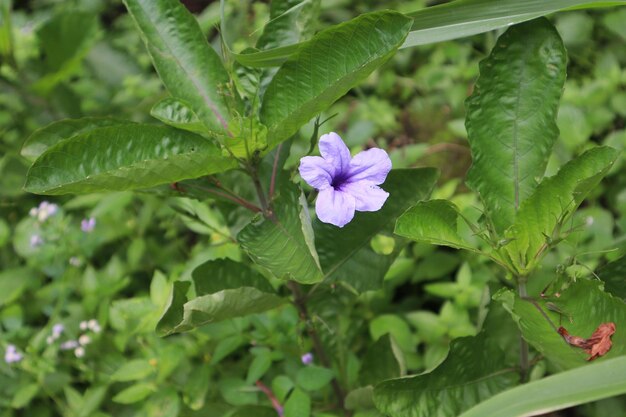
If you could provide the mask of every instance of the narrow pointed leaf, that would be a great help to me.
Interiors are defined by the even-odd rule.
[[[566,51],[556,29],[544,18],[512,27],[499,38],[489,57],[480,63],[480,75],[473,94],[466,102],[467,111],[466,125],[472,153],[473,163],[467,178],[468,185],[478,192],[485,206],[486,214],[492,223],[497,234],[501,235],[513,223],[520,204],[533,192],[544,172],[554,142],[558,136],[556,121],[557,110],[565,79],[566,61]]]
[[[588,338],[601,323],[614,322],[617,330],[612,336],[612,347],[606,355],[593,361],[598,362],[626,354],[626,303],[602,290],[602,282],[580,279],[556,297],[532,301],[521,299],[511,291],[501,291],[493,297],[502,303],[512,314],[525,339],[546,358],[559,369],[570,369],[588,364],[588,354],[582,349],[570,346],[556,331],[561,324],[572,335]],[[539,308],[550,318],[549,322]],[[561,313],[554,312],[556,306]]]
[[[266,279],[257,272],[242,264],[226,259],[206,262],[194,270],[192,276],[196,297],[188,300],[189,282],[175,281],[171,301],[164,314],[157,326],[157,333],[162,336],[187,331],[206,324],[237,317],[263,312],[274,308],[284,303],[283,299],[277,295]]]
[[[168,125],[181,129],[201,134],[206,132],[206,129],[203,124],[194,112],[189,104],[180,99],[169,97],[156,103],[151,109],[150,114],[155,118]]]
[[[68,139],[79,134],[94,130],[102,127],[126,124],[132,124],[133,122],[119,119],[109,118],[88,117],[79,119],[67,119],[54,122],[35,131],[24,143],[21,150],[21,155],[32,162],[36,159],[50,147],[63,140]]]
[[[306,203],[299,189],[292,183],[288,182],[281,187],[278,195],[272,205],[274,215],[270,218],[259,218],[253,221],[242,230],[237,237],[242,247],[257,264],[267,269],[279,279],[294,280],[301,283],[310,284],[321,281],[323,277],[313,239],[313,233]]]
[[[27,175],[25,190],[33,193],[53,195],[59,194],[130,190],[170,183],[228,170],[236,166],[234,160],[223,156],[220,149],[203,137],[177,129],[151,125],[134,124],[106,127],[87,131],[57,144],[46,151],[34,162]]]
[[[584,367],[564,372],[511,389],[495,396],[463,413],[458,417],[520,417],[544,415],[551,412],[602,399],[626,393],[626,357],[621,357],[602,362],[594,363]]]
[[[317,221],[314,224],[315,237],[321,264],[327,280],[344,282],[359,292],[377,289],[382,285],[384,276],[397,254],[385,255],[377,254],[371,247],[370,241],[379,233],[389,231],[392,227],[394,220],[409,207],[422,199],[427,198],[433,188],[438,175],[437,170],[430,168],[392,170],[381,187],[391,194],[381,210],[375,212],[358,212],[352,222],[340,229],[334,226]]]
[[[392,56],[405,38],[411,23],[410,19],[399,13],[391,11],[385,11],[365,14],[345,23],[327,29],[319,33],[311,40],[301,45],[295,55],[280,68],[265,92],[260,114],[261,120],[269,129],[268,139],[270,148],[285,140],[295,133],[303,125],[346,93]]]
[[[459,214],[458,210],[454,204],[446,200],[432,200],[419,203],[405,212],[397,221],[395,229],[395,233],[401,236],[420,242],[447,246],[460,249],[476,250],[458,234],[458,230]]]
[[[513,260],[522,270],[526,269],[530,270],[539,259],[548,238],[557,239],[559,230],[567,221],[586,197],[598,184],[608,172],[620,153],[611,147],[599,147],[590,150],[564,165],[557,174],[549,178],[544,179],[532,195],[522,204],[514,224],[506,234],[511,241],[505,248]]]
[[[227,134],[230,117],[225,97],[227,93],[228,75],[217,53],[211,48],[201,30],[197,21],[179,0],[123,0],[139,29],[157,72],[171,95],[190,104],[193,111],[209,131],[220,134]]]

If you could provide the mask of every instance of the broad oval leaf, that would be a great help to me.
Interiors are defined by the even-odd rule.
[[[284,303],[284,299],[278,296],[266,279],[257,272],[242,264],[226,259],[207,262],[195,269],[192,274],[196,298],[188,299],[187,295],[191,282],[183,281],[175,282],[170,302],[163,316],[157,326],[157,333],[162,336],[187,331],[206,324],[236,317],[263,312],[274,308]]]
[[[315,220],[314,226],[316,245],[326,280],[340,282],[359,292],[379,289],[386,273],[399,251],[386,255],[376,253],[369,243],[377,234],[390,230],[395,219],[408,208],[420,200],[428,197],[433,188],[438,176],[438,170],[431,168],[412,169],[392,170],[381,187],[391,194],[381,210],[375,212],[358,212],[352,222],[340,229],[334,226]]]
[[[255,45],[259,49],[271,49],[291,44],[295,44],[304,39],[308,39],[312,35],[316,20],[319,14],[320,0],[273,0],[270,4],[270,20],[265,26],[262,34]]]
[[[626,354],[626,303],[602,290],[602,282],[584,279],[580,279],[561,292],[559,297],[552,297],[536,300],[522,299],[510,290],[501,291],[493,297],[502,303],[511,313],[521,331],[524,338],[547,359],[559,369],[568,369],[586,365],[588,356],[584,350],[570,346],[556,330],[560,323],[572,335],[588,338],[601,323],[614,322],[617,329],[612,336],[612,346],[606,355],[595,360],[600,361]]]
[[[153,117],[168,125],[181,129],[201,134],[207,132],[203,124],[194,112],[189,104],[180,99],[169,97],[158,102],[151,108],[150,113]]]
[[[467,178],[467,184],[479,194],[484,204],[486,214],[498,237],[513,223],[520,204],[532,194],[544,172],[553,145],[558,135],[556,116],[565,79],[566,63],[566,52],[558,32],[546,19],[542,18],[512,27],[499,38],[489,57],[480,63],[480,75],[476,83],[474,92],[466,102],[466,126],[472,153],[473,163]]]
[[[287,181],[279,190],[279,194],[272,204],[273,210],[272,217],[255,219],[238,233],[237,239],[242,247],[257,264],[265,268],[278,278],[285,280],[293,280],[305,284],[311,284],[321,281],[323,277],[313,239],[313,232],[306,202],[299,189],[295,184]]]
[[[542,253],[547,247],[547,240],[559,238],[560,227],[563,226],[590,192],[594,189],[611,168],[620,153],[614,149],[609,147],[599,147],[589,150],[563,166],[556,175],[544,179],[535,191],[521,206],[514,224],[506,233],[506,238],[512,240],[505,248],[522,273],[531,270],[541,258]]]
[[[208,43],[193,15],[177,0],[123,0],[140,31],[157,72],[168,90],[173,96],[187,102],[209,131],[220,134],[227,134],[230,117],[226,99],[229,77],[219,56]]]
[[[300,46],[294,56],[285,62],[272,80],[265,93],[260,114],[261,122],[269,128],[268,140],[270,148],[290,137],[303,125],[342,96],[390,58],[405,39],[411,24],[411,20],[398,12],[382,11],[362,15],[352,20],[330,28],[319,33],[309,41]]]
[[[554,375],[513,388],[497,395],[463,413],[458,417],[518,417],[537,416],[585,403],[626,393],[626,357],[620,357]]]
[[[512,323],[503,310],[494,306],[487,317],[484,328],[477,336],[460,338],[452,341],[448,356],[443,363],[431,372],[415,376],[388,380],[376,385],[374,393],[374,403],[382,413],[391,417],[456,417],[463,411],[478,403],[487,399],[498,393],[516,385],[519,379],[515,364],[517,360],[515,349],[511,344],[516,342]]]
[[[458,230],[459,213],[457,207],[452,203],[446,200],[432,200],[419,203],[405,212],[397,221],[395,229],[395,233],[401,236],[409,238],[416,241],[452,247],[458,249],[465,249],[477,251],[472,245],[467,242],[459,235]]]
[[[236,161],[223,156],[221,150],[214,144],[200,136],[173,128],[151,125],[133,124],[99,128],[82,133],[51,147],[36,160],[28,172],[25,186],[25,190],[32,193],[53,195],[73,193],[85,193],[107,191],[118,191],[149,187],[198,177],[228,170],[236,166]]]
[[[133,124],[133,122],[119,119],[109,118],[88,117],[79,119],[67,119],[51,123],[37,130],[31,134],[24,143],[21,150],[21,155],[31,162],[35,160],[50,147],[55,145],[61,141],[83,133],[104,127],[126,124]]]

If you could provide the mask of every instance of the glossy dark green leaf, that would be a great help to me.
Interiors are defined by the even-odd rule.
[[[191,282],[179,281],[174,283],[173,292],[171,299],[166,311],[157,326],[157,333],[162,336],[185,331],[210,323],[241,316],[258,313],[272,309],[284,303],[284,299],[278,296],[271,286],[263,276],[244,265],[227,259],[223,259],[208,262],[196,268],[192,274],[196,297],[189,299],[187,295]]]
[[[208,43],[193,15],[177,0],[123,0],[138,27],[158,73],[171,95],[186,102],[211,133],[227,134],[230,116],[226,100],[229,78],[219,56]]]
[[[555,176],[544,179],[532,195],[522,203],[513,226],[506,233],[507,238],[512,240],[505,248],[522,272],[532,269],[541,258],[540,256],[546,248],[547,239],[558,239],[561,226],[565,225],[567,221],[586,197],[598,184],[607,173],[619,155],[618,151],[609,147],[599,147],[590,150],[564,165]]]
[[[37,30],[40,47],[44,55],[43,64],[44,76],[34,83],[33,88],[44,94],[50,92],[58,83],[67,79],[79,70],[82,59],[86,56],[98,36],[98,19],[96,15],[87,12],[73,11],[65,11],[55,15]]]
[[[382,283],[384,276],[393,260],[393,256],[377,254],[371,247],[370,242],[378,234],[391,228],[396,218],[408,208],[429,195],[438,176],[437,170],[430,168],[417,169],[392,170],[382,186],[390,195],[381,210],[374,212],[357,212],[353,221],[342,228],[316,221],[314,225],[316,244],[321,264],[327,280],[344,282],[358,291],[378,289]]]
[[[511,312],[522,332],[523,337],[546,358],[557,367],[561,369],[575,368],[587,364],[587,354],[581,349],[570,346],[556,331],[561,324],[571,335],[588,338],[601,323],[614,322],[617,330],[612,337],[612,349],[604,356],[593,361],[600,361],[626,354],[626,303],[620,299],[612,296],[601,289],[602,283],[594,280],[579,279],[557,297],[537,300],[533,302],[521,299],[511,291],[502,291],[493,297],[499,301]],[[550,323],[538,308],[550,318]],[[556,313],[554,306],[563,314]]]
[[[156,103],[151,109],[150,114],[157,119],[166,124],[177,128],[201,134],[206,132],[206,129],[203,124],[191,108],[189,104],[180,99],[169,97]]]
[[[394,339],[389,333],[380,338],[369,347],[363,359],[361,368],[359,374],[359,380],[362,386],[370,385],[374,385],[388,379],[401,377],[406,372],[406,368],[402,354]]]
[[[68,119],[54,122],[35,131],[24,143],[21,150],[21,155],[32,162],[38,158],[45,151],[52,146],[63,140],[68,139],[79,134],[87,132],[104,127],[126,124],[134,124],[132,122],[119,119],[109,118],[88,117],[79,119]]]
[[[313,231],[311,227],[310,219],[304,198],[296,185],[288,181],[278,190],[278,194],[272,205],[273,213],[271,218],[264,218],[260,216],[244,228],[238,235],[237,239],[242,247],[257,264],[267,269],[279,279],[292,280],[306,284],[311,284],[321,281],[323,277],[313,239]]]
[[[599,277],[605,284],[605,289],[612,294],[623,299],[626,299],[626,256],[624,256],[602,267],[597,273]]]
[[[107,191],[118,191],[149,187],[207,175],[228,170],[236,166],[235,161],[222,155],[222,151],[215,145],[203,137],[177,129],[151,125],[134,124],[105,127],[88,131],[65,140],[50,148],[37,159],[29,170],[25,186],[26,191],[41,194],[50,194],[85,193]]]
[[[626,393],[626,379],[622,376],[626,375],[626,357],[620,357],[599,363],[594,363],[584,367],[564,372],[522,385],[499,394],[476,406],[464,413],[458,417],[522,417],[540,415],[586,403]]]
[[[395,229],[395,233],[401,236],[420,242],[448,246],[458,249],[476,250],[458,234],[458,224],[461,219],[457,207],[452,203],[446,200],[431,200],[419,203],[405,212],[397,221]]]
[[[310,38],[314,32],[314,27],[319,14],[320,0],[272,0],[270,4],[270,12],[269,21],[265,26],[262,34],[256,44],[257,48],[262,50],[275,48],[291,44],[295,44],[303,40]]]
[[[265,93],[260,114],[261,122],[269,128],[268,140],[270,148],[285,140],[295,133],[303,125],[342,96],[390,58],[404,40],[412,22],[400,13],[389,11],[364,14],[348,22],[324,30],[299,48],[295,55],[282,66],[272,80]]]
[[[466,126],[472,153],[473,163],[467,178],[468,185],[479,193],[485,207],[485,213],[499,236],[513,223],[521,203],[532,194],[544,172],[554,142],[558,136],[556,116],[565,79],[566,63],[566,52],[558,32],[545,18],[510,27],[498,40],[489,57],[480,63],[480,76],[476,83],[474,93],[466,102]]]
[[[374,393],[374,403],[382,413],[391,417],[456,417],[465,410],[517,384],[519,376],[514,366],[517,360],[515,349],[510,346],[516,343],[512,322],[501,308],[492,308],[486,320],[484,328],[477,336],[459,338],[452,341],[448,357],[434,371],[416,376],[389,380],[376,385]]]

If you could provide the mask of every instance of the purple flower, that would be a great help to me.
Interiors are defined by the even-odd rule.
[[[60,347],[61,350],[70,350],[79,347],[79,343],[75,340],[70,340],[61,344]]]
[[[306,353],[301,356],[301,360],[304,365],[309,365],[313,363],[313,360],[314,358],[312,353],[308,352],[309,353]]]
[[[43,239],[40,235],[36,234],[35,234],[30,237],[30,246],[31,248],[35,248],[43,244],[44,243]]]
[[[64,330],[64,325],[59,323],[57,324],[55,324],[52,329],[52,336],[56,339],[60,337]]]
[[[4,358],[6,363],[9,364],[20,362],[23,358],[23,355],[19,353],[14,345],[10,344],[8,344],[6,349]]]
[[[83,219],[81,222],[81,230],[84,232],[88,233],[93,231],[96,225],[96,219],[92,217],[91,217],[87,219]]]
[[[319,143],[321,157],[315,156],[306,156],[301,159],[299,170],[301,177],[310,185],[319,191],[316,203],[316,212],[320,221],[342,227],[352,220],[356,211],[378,211],[383,205],[390,194],[377,186],[384,182],[391,168],[391,161],[385,150],[374,148],[359,153],[351,158],[349,150],[338,134],[332,132],[321,136]]]

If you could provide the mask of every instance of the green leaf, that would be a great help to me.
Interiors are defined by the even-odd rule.
[[[329,369],[313,365],[309,365],[299,370],[296,377],[296,382],[299,387],[306,391],[317,391],[328,385],[334,377],[334,372]]]
[[[91,13],[75,11],[65,11],[56,14],[38,29],[37,35],[44,58],[42,67],[45,75],[33,84],[33,89],[43,94],[47,94],[59,83],[67,79],[79,71],[81,62],[97,38],[98,34],[98,17]]]
[[[392,170],[382,186],[390,195],[382,209],[376,212],[357,212],[353,221],[341,229],[318,221],[314,223],[316,245],[326,280],[341,282],[346,284],[358,291],[377,290],[382,284],[384,276],[397,254],[381,255],[372,250],[370,243],[375,236],[391,227],[396,218],[412,205],[427,197],[434,186],[438,174],[437,170],[430,168]]]
[[[25,190],[34,193],[52,195],[74,193],[85,193],[107,191],[118,191],[149,187],[220,172],[236,167],[235,160],[224,157],[217,146],[200,136],[172,128],[152,125],[134,124],[105,127],[88,131],[62,141],[45,152],[37,159],[28,172]]]
[[[605,289],[612,294],[623,299],[626,299],[626,256],[624,256],[602,267],[597,273],[599,277],[605,284]]]
[[[272,0],[270,4],[270,18],[256,44],[256,48],[261,49],[270,49],[300,42],[302,40],[310,38],[314,31],[314,26],[319,14],[320,0]]]
[[[20,386],[13,398],[11,402],[11,407],[17,409],[23,408],[29,404],[39,391],[39,386],[35,383]]]
[[[327,29],[319,33],[312,39],[299,47],[295,55],[282,66],[272,80],[265,93],[260,114],[261,122],[269,128],[268,141],[271,148],[293,135],[303,125],[349,91],[392,56],[405,38],[410,26],[411,20],[399,13],[391,11],[381,11],[362,15],[350,21]]]
[[[256,218],[238,234],[237,239],[242,247],[257,264],[267,269],[280,279],[287,280],[294,280],[301,283],[308,284],[319,282],[323,278],[313,240],[313,233],[305,200],[299,189],[292,182],[287,182],[278,191],[278,195],[272,204],[273,213],[271,218]]]
[[[394,232],[399,235],[416,241],[421,242],[452,247],[458,249],[467,249],[473,251],[477,250],[473,247],[460,236],[458,230],[459,213],[457,207],[452,203],[446,200],[432,200],[421,202],[408,210],[397,220]]]
[[[528,383],[501,393],[476,406],[458,417],[520,417],[544,414],[586,403],[626,393],[626,381],[623,377],[626,373],[626,357],[621,357],[602,362],[597,362],[587,366],[550,376],[546,378]]]
[[[246,384],[253,384],[262,378],[264,374],[268,371],[271,366],[272,362],[272,354],[270,350],[266,348],[259,348],[253,351],[254,357],[248,369],[246,380]]]
[[[181,129],[196,133],[203,134],[207,130],[194,112],[189,104],[180,99],[169,97],[158,102],[151,108],[150,113],[155,118],[168,125]]]
[[[79,119],[68,119],[54,122],[33,132],[24,143],[21,150],[21,155],[31,162],[35,160],[49,148],[55,145],[59,142],[80,134],[95,130],[99,128],[127,124],[133,124],[133,122],[110,118],[87,117]]]
[[[154,372],[155,368],[150,364],[148,360],[142,359],[135,359],[137,360],[132,360],[124,364],[119,368],[111,376],[112,381],[122,381],[122,382],[142,379],[148,376]]]
[[[152,384],[146,383],[140,383],[131,386],[123,390],[117,394],[112,398],[113,401],[122,404],[130,404],[138,402],[143,400],[151,394],[156,391],[156,387]]]
[[[193,410],[199,410],[204,406],[207,393],[209,389],[209,385],[211,381],[211,370],[212,368],[210,364],[205,363],[194,368],[185,385],[185,389],[183,391],[183,398],[186,405]]]
[[[571,335],[588,338],[601,323],[614,322],[617,329],[612,338],[612,348],[606,355],[594,361],[600,361],[626,354],[626,304],[621,300],[603,291],[601,282],[579,279],[560,294],[558,298],[541,299],[534,302],[521,299],[510,290],[500,291],[493,298],[501,302],[510,311],[516,321],[525,339],[546,358],[559,369],[567,369],[585,365],[588,355],[581,349],[570,346],[556,331],[560,323]],[[552,307],[558,308],[564,315],[560,316]],[[550,323],[543,314],[540,309],[551,319]]]
[[[511,241],[505,248],[522,272],[532,269],[541,258],[540,256],[546,248],[547,240],[559,238],[559,230],[566,222],[586,197],[598,184],[607,173],[619,155],[618,151],[609,147],[597,147],[586,152],[563,166],[555,176],[544,179],[532,195],[522,204],[514,224],[505,234]]]
[[[210,323],[241,316],[258,313],[272,309],[284,303],[283,299],[277,295],[271,286],[263,276],[242,264],[226,259],[207,262],[195,269],[192,274],[196,297],[191,299],[186,296],[191,283],[181,281],[175,282],[171,301],[157,326],[157,333],[162,336],[185,331]]]
[[[560,98],[564,84],[567,56],[557,30],[544,18],[512,27],[499,38],[489,57],[480,63],[480,75],[476,83],[474,92],[466,102],[466,126],[472,153],[473,163],[467,178],[468,185],[478,192],[485,206],[485,211],[497,235],[501,236],[506,228],[513,224],[521,203],[532,194],[544,172],[553,145],[558,136],[556,117]]]
[[[296,388],[291,394],[285,404],[284,409],[284,417],[309,417],[311,413],[311,400],[308,394],[301,390]]]
[[[452,341],[448,356],[442,364],[431,372],[411,377],[388,380],[377,385],[374,392],[374,403],[381,412],[392,417],[455,417],[468,408],[491,397],[495,394],[515,385],[518,381],[519,377],[514,366],[517,360],[515,349],[510,346],[511,342],[515,343],[515,333],[511,322],[501,308],[492,308],[486,320],[484,329],[476,336],[459,338]]]
[[[158,74],[172,96],[185,101],[210,132],[224,134],[228,132],[229,112],[225,97],[228,93],[227,88],[229,77],[217,53],[211,48],[192,14],[177,0],[123,0],[138,27]]]
[[[369,347],[363,359],[359,375],[360,385],[374,385],[384,380],[401,377],[406,371],[406,368],[402,352],[391,335],[387,334],[379,339]]]
[[[228,414],[229,417],[248,417],[252,416],[257,417],[277,417],[277,411],[271,407],[251,405],[239,408],[232,414]]]

